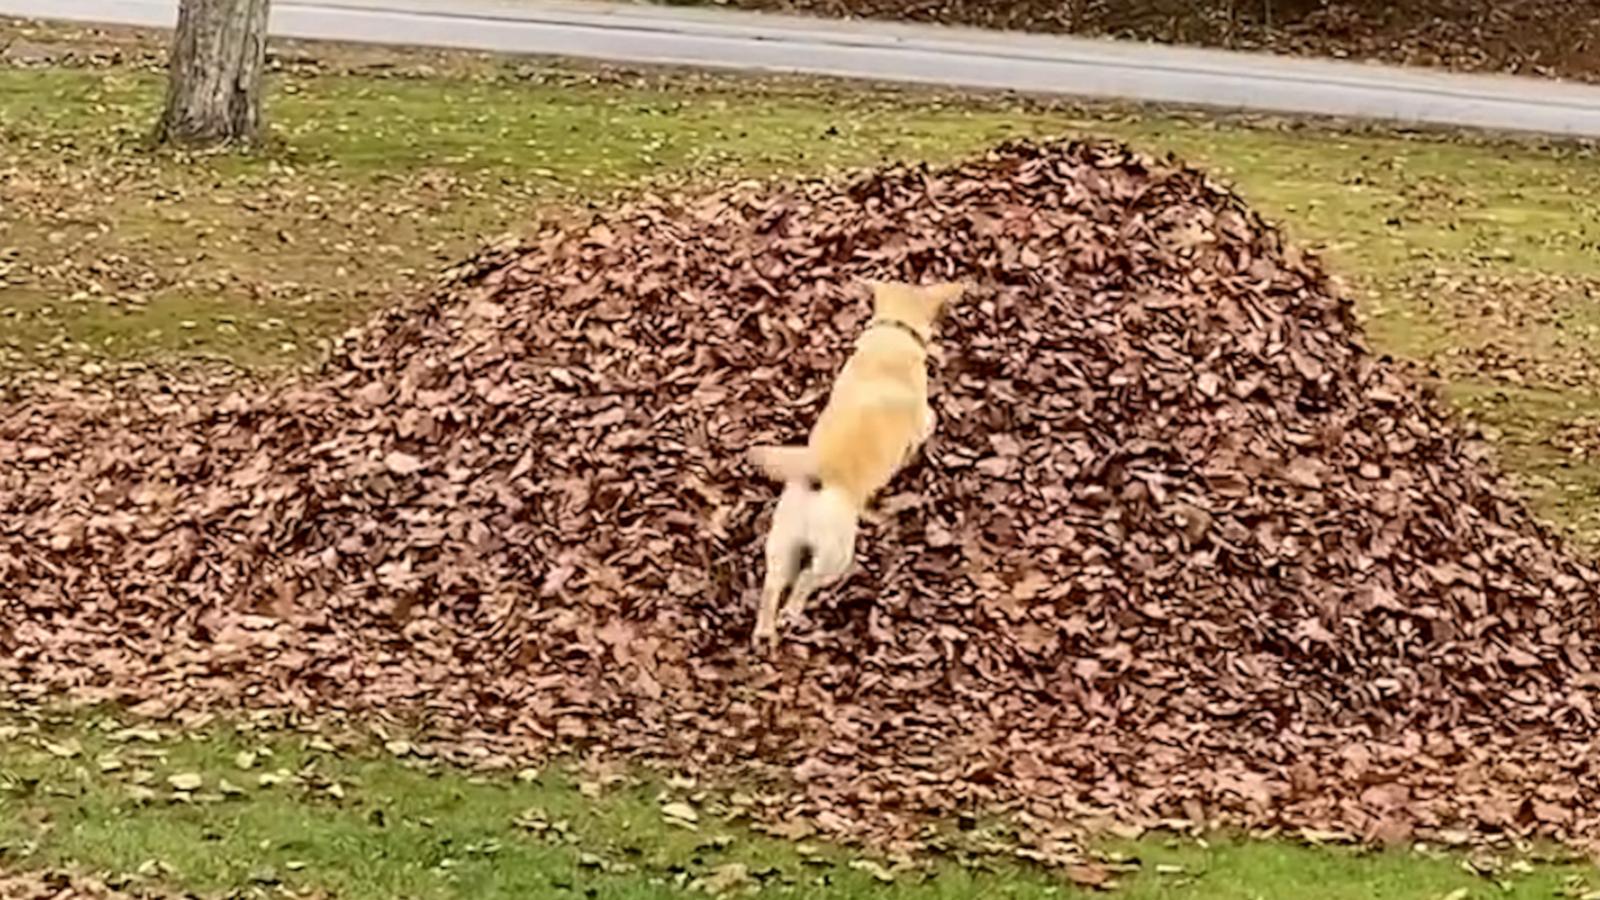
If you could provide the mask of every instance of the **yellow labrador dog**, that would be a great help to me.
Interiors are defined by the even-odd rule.
[[[766,571],[753,639],[757,646],[776,644],[781,603],[784,621],[797,617],[811,594],[844,578],[852,562],[859,518],[873,494],[886,485],[933,432],[936,418],[929,404],[926,365],[934,328],[941,310],[965,290],[961,284],[945,284],[923,287],[902,283],[873,284],[874,316],[840,373],[806,446],[764,446],[752,448],[750,458],[767,476],[784,484],[765,546]]]

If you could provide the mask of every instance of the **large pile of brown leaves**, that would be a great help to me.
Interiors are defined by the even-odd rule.
[[[144,712],[233,704],[319,711],[415,711],[437,728],[528,753],[575,745],[708,766],[760,764],[793,777],[793,810],[836,833],[907,837],[922,815],[1010,810],[1048,821],[1100,816],[1336,828],[1379,839],[1457,830],[1590,838],[1600,833],[1600,781],[1595,777],[1597,573],[1571,560],[1507,493],[1433,401],[1363,350],[1349,307],[1320,270],[1216,183],[1111,146],[1020,143],[955,169],[893,168],[839,183],[735,187],[706,198],[661,200],[485,253],[431,302],[382,317],[308,383],[205,400],[145,393],[136,400],[33,394],[0,413],[0,673],[17,688],[132,701]],[[752,443],[800,440],[868,312],[860,278],[969,279],[976,285],[944,325],[934,391],[941,424],[926,457],[892,484],[860,545],[860,568],[769,661],[747,650],[764,520],[774,494],[742,461]]]

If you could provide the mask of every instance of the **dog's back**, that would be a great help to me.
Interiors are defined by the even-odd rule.
[[[813,429],[809,443],[817,462],[817,475],[823,484],[843,490],[858,510],[892,478],[920,442],[925,423],[927,384],[924,353],[910,336],[893,329],[875,329],[862,336],[855,353],[842,370],[826,406]]]

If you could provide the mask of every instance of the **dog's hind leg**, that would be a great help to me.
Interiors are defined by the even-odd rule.
[[[803,612],[807,602],[814,593],[831,586],[846,577],[853,563],[855,538],[857,527],[854,517],[850,517],[845,524],[826,534],[826,538],[812,545],[810,559],[798,570],[779,619],[786,624],[792,624]]]
[[[758,608],[752,641],[758,648],[776,643],[779,606],[789,582],[790,576],[786,565],[774,566],[769,563],[766,573]]]
[[[809,562],[809,552],[802,558],[802,551],[806,546],[810,499],[803,487],[789,484],[780,496],[765,545],[765,560],[766,570],[752,640],[757,647],[776,644],[780,604],[805,564]]]
[[[810,569],[800,571],[782,607],[780,619],[785,626],[791,626],[796,622],[803,611],[806,603],[812,594],[829,584]]]

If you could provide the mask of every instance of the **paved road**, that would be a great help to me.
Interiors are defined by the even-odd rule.
[[[875,80],[1215,107],[1265,112],[1297,113],[1600,138],[1600,88],[1515,77],[1459,75],[1348,63],[1291,59],[1263,55],[905,24],[825,21],[731,11],[556,0],[274,0],[271,27],[280,36],[563,56],[567,57],[849,77]],[[177,0],[0,0],[0,15],[168,27],[175,21]]]

